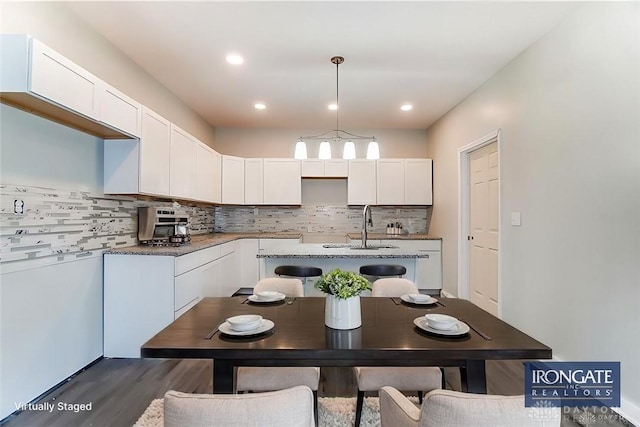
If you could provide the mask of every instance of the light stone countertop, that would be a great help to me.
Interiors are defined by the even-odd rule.
[[[412,249],[393,248],[363,249],[338,248],[334,247],[326,248],[320,243],[288,244],[284,243],[275,247],[263,250],[256,256],[259,258],[429,258],[428,254]]]
[[[417,233],[415,234],[397,234],[375,233],[367,232],[367,240],[442,240],[442,238],[434,235]],[[347,236],[350,239],[357,240],[361,239],[361,233],[348,233]]]
[[[191,235],[191,242],[187,245],[175,247],[169,246],[152,246],[140,245],[108,250],[104,254],[137,255],[174,256],[179,256],[183,255],[210,247],[219,245],[239,239],[300,239],[301,233],[210,233],[208,234]]]

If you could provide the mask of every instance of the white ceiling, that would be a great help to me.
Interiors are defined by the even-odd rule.
[[[345,56],[345,62],[340,68],[340,127],[344,129],[425,129],[515,57],[557,24],[573,5],[562,2],[310,2],[72,2],[67,6],[215,127],[334,128],[336,113],[327,109],[327,105],[335,100],[336,70],[329,58],[336,55]],[[242,66],[230,66],[224,59],[229,52],[239,52],[246,59]],[[413,104],[413,111],[403,113],[399,107],[406,102]],[[252,107],[259,100],[267,105],[267,110],[259,111]]]

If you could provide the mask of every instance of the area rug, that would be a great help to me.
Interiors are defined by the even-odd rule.
[[[354,425],[355,416],[356,398],[328,398],[319,398],[318,404],[319,422],[319,427],[350,427]],[[134,425],[134,427],[163,427],[163,399],[157,399],[153,401]],[[367,397],[365,399],[361,422],[361,427],[369,427],[380,426],[379,401],[377,397]],[[417,405],[417,398],[412,396],[411,400]]]

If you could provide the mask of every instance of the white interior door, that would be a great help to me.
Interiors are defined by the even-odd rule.
[[[494,315],[498,315],[498,240],[499,176],[497,143],[494,142],[470,153],[469,158],[469,205],[470,209],[468,242],[469,246],[469,276],[470,300],[475,304]]]

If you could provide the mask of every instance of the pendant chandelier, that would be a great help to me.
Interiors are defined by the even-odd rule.
[[[340,56],[335,56],[331,58],[331,62],[336,65],[336,101],[335,105],[336,115],[336,125],[335,129],[318,135],[304,136],[299,137],[298,141],[295,148],[294,158],[299,159],[307,159],[307,149],[305,140],[322,140],[319,147],[318,159],[331,159],[332,142],[335,148],[342,146],[343,152],[342,159],[356,159],[356,154],[355,145],[353,140],[370,140],[367,149],[367,159],[377,159],[380,157],[378,144],[376,140],[375,136],[361,136],[346,131],[339,128],[339,65],[344,62],[344,58]]]

